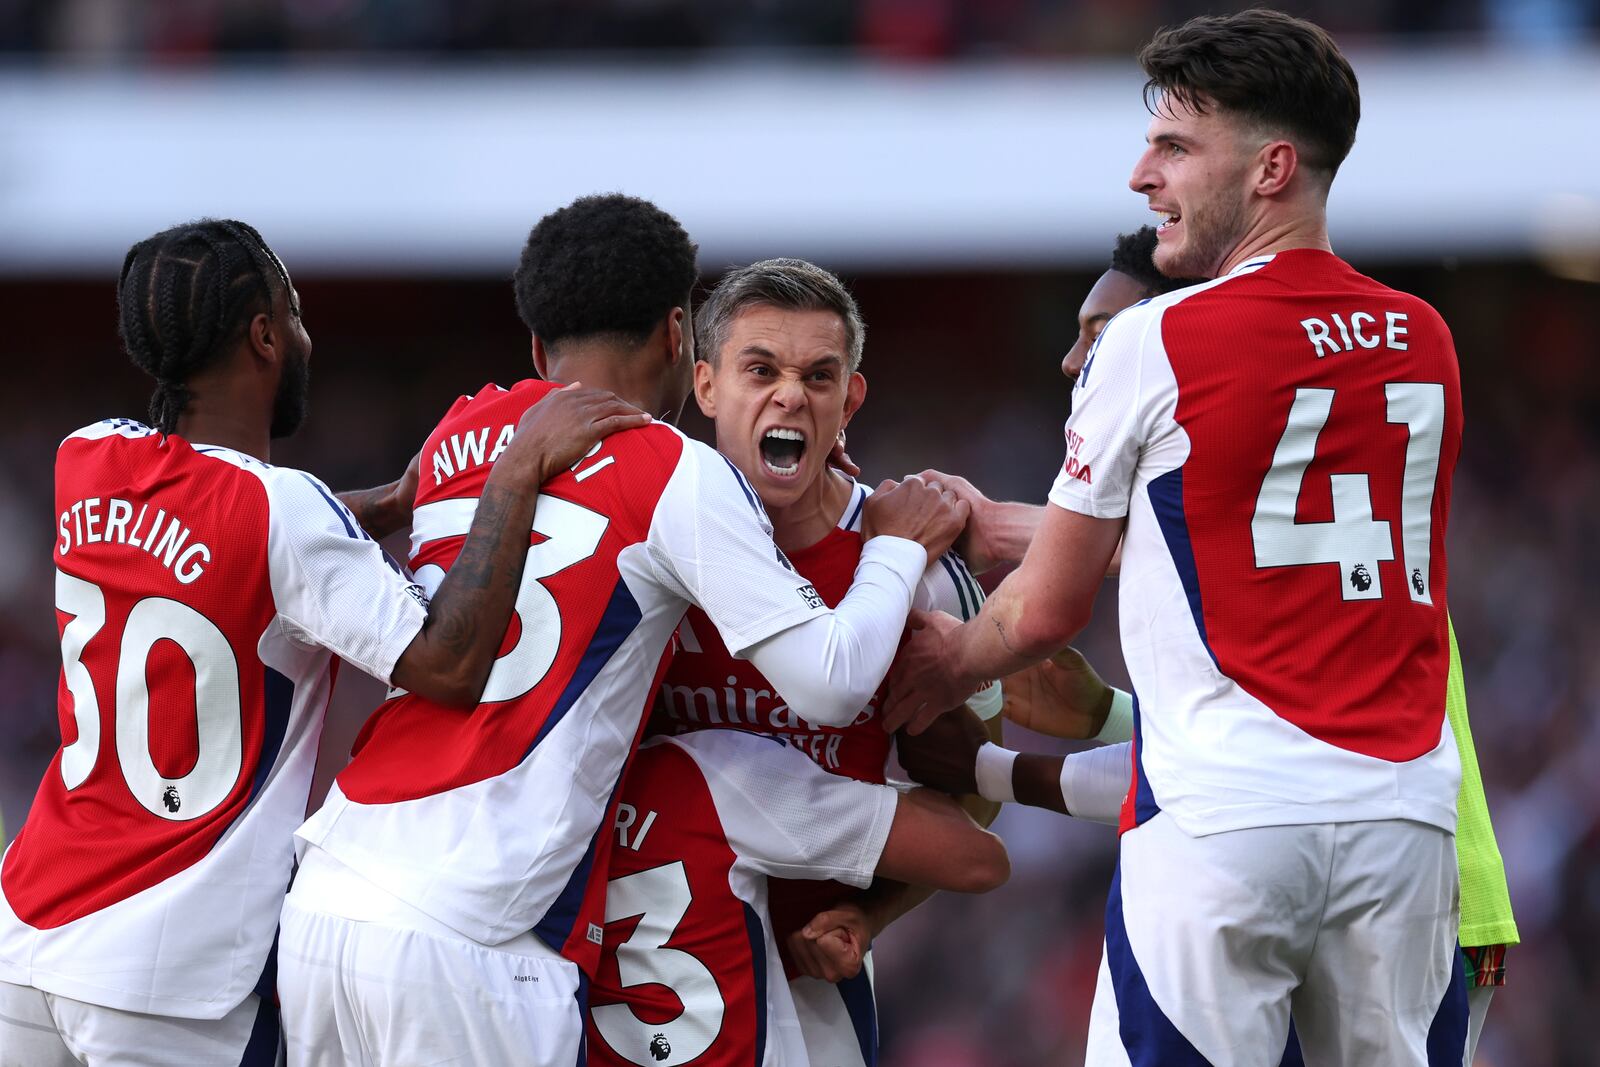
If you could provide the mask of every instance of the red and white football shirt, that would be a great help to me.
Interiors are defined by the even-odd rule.
[[[774,736],[794,746],[827,771],[863,782],[883,784],[893,739],[883,728],[878,713],[888,689],[887,679],[852,723],[843,727],[818,726],[802,719],[776,694],[755,665],[732,655],[702,611],[691,607],[679,628],[679,649],[664,677],[651,733],[682,734],[698,730],[735,728]],[[834,529],[814,545],[787,554],[791,563],[831,608],[846,595],[863,549],[862,516],[870,488],[858,482]],[[984,596],[957,553],[949,552],[927,568],[913,596],[916,609],[942,611],[965,620],[977,615]],[[776,883],[771,892],[772,919],[782,945],[788,934],[853,892],[845,886],[809,879]],[[1003,698],[1000,685],[992,682],[968,702],[984,719],[998,715]]]
[[[1164,810],[1190,835],[1266,825],[1407,818],[1454,830],[1460,765],[1443,710],[1448,658],[1444,537],[1462,424],[1458,368],[1449,330],[1428,304],[1360,275],[1329,252],[1305,249],[1258,257],[1220,279],[1137,304],[1110,322],[1079,379],[1067,435],[1067,460],[1049,498],[1055,505],[1100,518],[1128,517],[1119,582],[1123,649],[1136,690],[1135,776],[1123,817],[1124,828]]]
[[[470,711],[442,707],[412,694],[395,695],[369,719],[325,804],[299,831],[300,837],[411,906],[473,940],[494,945],[530,931],[590,972],[597,963],[610,835],[604,834],[620,777],[641,733],[679,621],[690,602],[704,608],[728,647],[740,652],[825,610],[807,582],[787,566],[771,541],[770,526],[753,491],[726,459],[663,423],[607,437],[587,458],[542,486],[514,617],[478,708]],[[523,412],[555,387],[530,379],[508,390],[493,385],[455,404],[427,441],[415,511],[411,562],[424,588],[434,588],[459,553],[491,465],[511,440]]]
[[[56,464],[56,608],[64,662],[58,702],[63,743],[0,870],[0,979],[115,1009],[192,1018],[220,1018],[242,1001],[263,975],[292,866],[292,835],[306,808],[335,654],[384,681],[425,620],[422,596],[322,483],[298,470],[267,465],[228,449],[197,445],[124,419],[80,429],[61,444]]]
[[[773,735],[800,749],[828,771],[862,781],[883,783],[893,737],[883,729],[877,715],[889,683],[882,685],[852,723],[839,728],[811,724],[792,711],[751,662],[732,656],[703,611],[690,607],[679,629],[680,647],[660,687],[661,699],[650,732],[677,734],[711,728],[735,728]],[[834,529],[812,546],[786,554],[793,567],[811,583],[828,607],[837,606],[848,591],[864,546],[861,523],[869,488],[857,483]],[[976,616],[984,596],[957,553],[949,552],[927,569],[912,598],[916,609],[944,611],[964,620]],[[1001,700],[1000,685],[992,683],[971,699],[974,707],[987,717],[998,712]]]
[[[604,1065],[765,1067],[808,1062],[766,911],[767,877],[831,878],[861,888],[870,883],[894,820],[896,791],[827,774],[782,741],[732,730],[713,730],[653,740],[642,747],[625,780],[615,826],[602,961],[589,993],[589,1062]]]

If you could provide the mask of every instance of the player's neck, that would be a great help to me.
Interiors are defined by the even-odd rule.
[[[767,507],[773,526],[774,541],[784,552],[797,552],[817,544],[836,527],[852,497],[854,484],[849,478],[828,467],[795,502],[781,507]]]
[[[178,418],[175,429],[177,435],[192,443],[225,447],[265,462],[270,460],[271,408],[263,410],[258,398],[249,393],[242,381],[222,375],[201,375],[185,383],[190,396],[184,411]]]
[[[1243,264],[1258,257],[1285,251],[1308,248],[1332,252],[1324,215],[1320,213],[1300,215],[1286,219],[1259,220],[1236,245],[1216,270],[1214,277],[1225,276]]]
[[[679,412],[662,410],[666,405],[659,373],[641,361],[602,352],[574,354],[549,359],[546,368],[547,381],[564,386],[578,381],[588,387],[608,390],[627,402],[656,417],[675,423]]]

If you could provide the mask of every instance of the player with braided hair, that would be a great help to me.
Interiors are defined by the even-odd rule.
[[[649,417],[599,390],[563,389],[509,434],[453,571],[427,599],[317,478],[268,463],[270,439],[292,432],[304,413],[310,346],[289,274],[253,228],[228,220],[201,220],[161,232],[130,249],[119,282],[120,327],[128,355],[157,380],[149,427],[125,418],[92,423],[61,443],[56,470],[56,596],[64,668],[58,708],[64,741],[0,870],[0,1066],[63,1067],[74,1064],[271,1064],[280,1056],[271,949],[293,859],[292,834],[304,814],[336,655],[378,678],[456,708],[475,704],[491,671],[523,568],[538,488],[548,474],[567,467],[612,429],[646,424]]]
[[[288,315],[303,338],[298,299],[283,265],[252,226],[231,220],[205,220],[174,228],[135,244],[126,255],[119,281],[119,334],[133,363],[157,380],[150,406],[151,422],[164,433],[172,433],[191,396],[184,382],[226,351],[225,345],[244,331],[254,314],[273,315],[273,289],[288,293]],[[288,366],[273,414],[272,437],[288,436],[303,416],[308,373],[309,338],[304,338],[306,352]]]

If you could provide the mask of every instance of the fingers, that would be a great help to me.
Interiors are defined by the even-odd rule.
[[[925,703],[915,713],[906,727],[907,732],[914,736],[920,735],[950,708],[942,708],[938,705]]]

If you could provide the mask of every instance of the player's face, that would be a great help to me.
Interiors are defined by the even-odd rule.
[[[269,429],[271,438],[278,439],[291,436],[303,421],[308,411],[309,399],[309,364],[312,348],[311,341],[301,318],[299,298],[292,285],[285,291],[281,291],[274,296],[273,319],[276,335],[285,351]]]
[[[1097,280],[1080,307],[1078,314],[1079,336],[1062,361],[1061,370],[1068,380],[1075,382],[1095,341],[1111,317],[1150,295],[1133,277],[1116,270],[1107,270]]]
[[[830,448],[864,398],[866,387],[862,374],[847,372],[846,328],[838,315],[824,311],[793,311],[758,305],[744,309],[734,320],[716,363],[702,362],[696,366],[696,392],[702,411],[715,421],[718,448],[745,474],[768,507],[781,507],[795,502],[824,475]]]
[[[1215,278],[1226,259],[1247,234],[1249,178],[1256,148],[1243,124],[1211,106],[1203,115],[1163,96],[1147,129],[1148,146],[1136,165],[1128,183],[1133,190],[1147,196],[1150,208],[1162,216],[1153,262],[1168,277]]]

